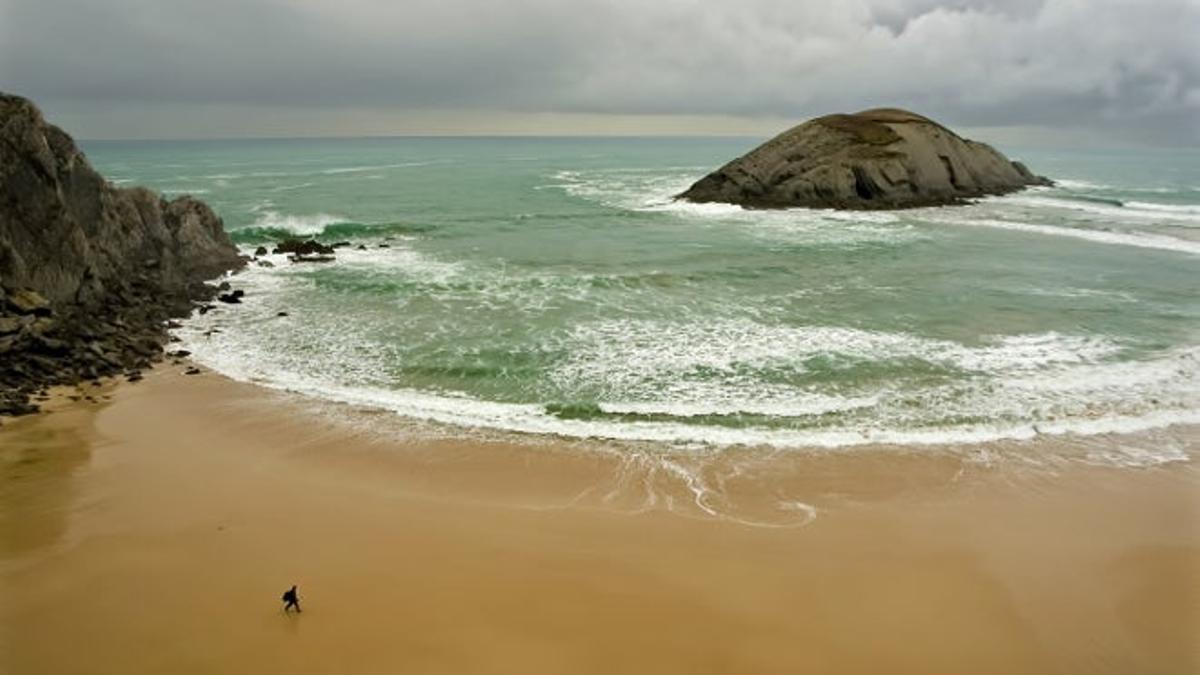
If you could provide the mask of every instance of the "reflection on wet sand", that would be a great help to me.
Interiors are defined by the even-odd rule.
[[[3,441],[0,445],[0,560],[9,561],[52,546],[66,534],[76,498],[75,474],[90,459],[91,411],[83,408],[55,413],[66,418],[64,424],[46,425],[33,418],[7,421],[1,430]]]

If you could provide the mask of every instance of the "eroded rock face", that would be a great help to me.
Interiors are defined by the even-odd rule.
[[[90,165],[65,131],[46,123],[38,109],[27,99],[0,93],[0,278],[6,286],[34,288],[56,306],[102,300],[114,285],[136,273],[146,273],[167,288],[180,288],[242,264],[220,221],[206,204],[187,196],[168,202],[146,188],[120,189],[109,184]]]
[[[804,207],[854,209],[891,209],[964,203],[967,199],[1016,191],[1031,185],[1050,185],[1050,180],[1033,174],[1021,163],[1013,162],[988,145],[963,138],[938,123],[917,114],[897,109],[875,109],[853,114],[838,114],[815,118],[785,132],[701,179],[677,197],[694,202],[723,202],[754,208]]]
[[[65,131],[47,123],[29,100],[0,93],[0,324],[6,333],[0,340],[0,412],[30,412],[29,395],[51,385],[138,371],[160,355],[168,317],[188,315],[194,300],[211,297],[214,290],[202,281],[245,264],[209,206],[188,196],[167,201],[145,188],[116,189],[95,171]]]

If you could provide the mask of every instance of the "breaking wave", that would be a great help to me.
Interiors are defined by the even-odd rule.
[[[390,235],[418,234],[433,231],[434,226],[411,223],[360,223],[341,216],[329,214],[288,215],[272,210],[262,210],[257,220],[250,225],[230,229],[231,238],[236,242],[251,244],[291,237],[311,237],[330,240],[341,239],[375,238]]]

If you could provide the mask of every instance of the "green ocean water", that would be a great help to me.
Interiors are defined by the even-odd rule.
[[[290,264],[284,256],[266,256],[275,267],[252,266],[233,281],[247,292],[246,304],[194,318],[179,334],[198,361],[232,377],[442,423],[536,433],[716,446],[840,447],[871,443],[965,443],[1051,434],[1090,435],[1200,422],[1200,150],[1081,152],[1000,148],[1060,184],[961,207],[878,213],[794,210],[774,212],[674,203],[671,197],[712,168],[754,146],[760,139],[664,138],[392,138],[386,139],[85,143],[84,150],[112,181],[201,197],[217,210],[235,241],[247,250],[281,237],[302,235],[353,243],[328,264]]]

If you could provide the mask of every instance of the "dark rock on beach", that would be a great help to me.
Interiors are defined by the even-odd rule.
[[[937,122],[908,111],[884,108],[815,118],[786,131],[699,180],[677,198],[695,202],[723,202],[754,208],[802,207],[852,209],[893,209],[966,203],[969,199],[1012,192],[1029,186],[1051,184],[1048,179],[1033,174],[1020,162],[1012,162],[989,145],[962,138]]]
[[[137,375],[161,357],[170,318],[188,316],[196,302],[212,298],[216,289],[203,281],[245,264],[225,233],[221,220],[202,202],[187,196],[168,201],[146,188],[115,188],[96,172],[66,132],[46,122],[36,107],[26,99],[0,93],[0,355],[0,415],[35,412],[29,397],[47,387],[122,375]]]

